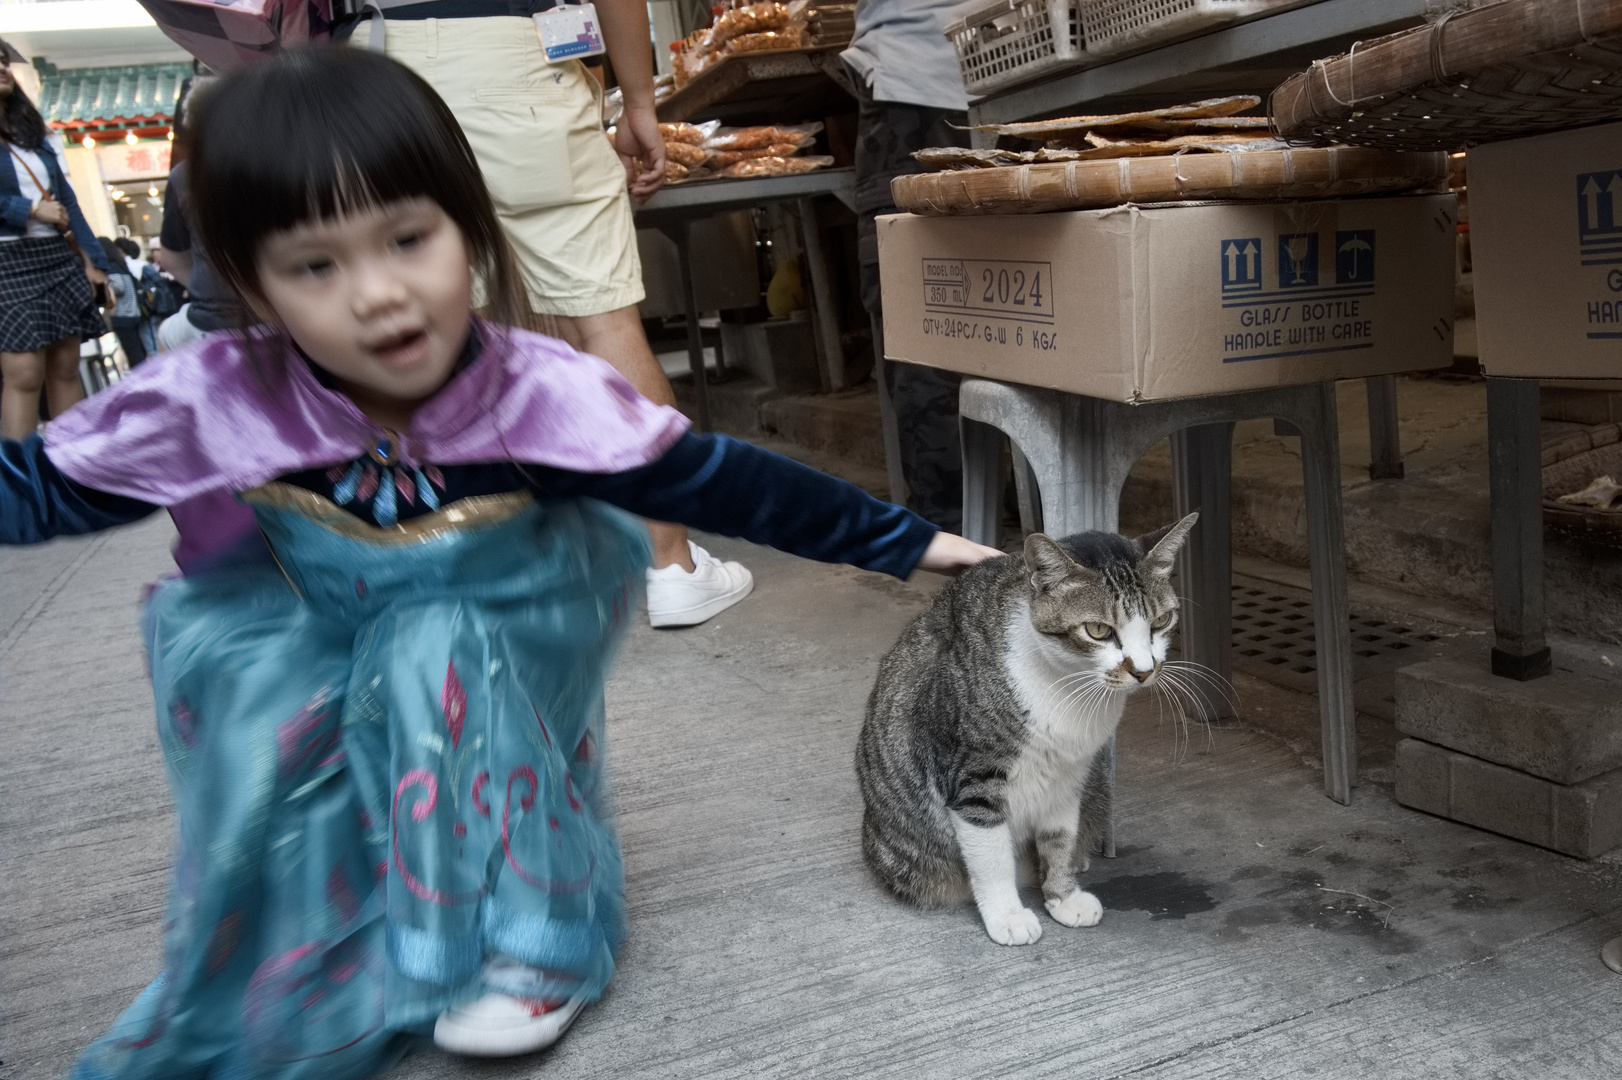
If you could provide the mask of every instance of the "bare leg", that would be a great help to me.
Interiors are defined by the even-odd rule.
[[[85,395],[79,372],[79,354],[80,338],[72,337],[50,344],[45,351],[47,409],[50,416],[54,418],[82,400]]]
[[[674,391],[652,352],[642,328],[636,307],[629,306],[602,314],[577,317],[556,317],[562,337],[576,348],[606,360],[642,395],[659,404],[675,405]],[[648,526],[653,548],[653,567],[659,569],[675,564],[691,573],[695,569],[687,544],[687,529],[681,525],[649,521]]]
[[[36,430],[39,418],[39,398],[45,382],[46,349],[26,353],[0,352],[0,374],[3,378],[3,391],[0,395],[0,432],[5,438],[17,440],[25,438]]]

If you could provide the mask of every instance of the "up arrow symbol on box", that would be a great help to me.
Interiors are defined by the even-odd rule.
[[[1590,176],[1582,190],[1585,208],[1585,231],[1596,231],[1599,227],[1599,196],[1602,190],[1594,177]],[[1615,188],[1615,178],[1613,177],[1611,188]]]
[[[1611,229],[1616,229],[1619,223],[1618,207],[1619,203],[1619,196],[1622,196],[1622,173],[1613,173],[1605,189],[1607,197],[1607,207],[1609,211],[1607,226]]]
[[[1253,242],[1247,242],[1243,252],[1245,259],[1247,280],[1252,280],[1259,277],[1255,261],[1259,256],[1259,250]]]

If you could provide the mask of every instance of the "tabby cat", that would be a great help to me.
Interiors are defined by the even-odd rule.
[[[858,743],[855,765],[865,803],[862,849],[876,876],[897,895],[919,905],[948,904],[971,892],[989,937],[1004,945],[1030,944],[1041,937],[1041,923],[1019,898],[1015,873],[1019,855],[1034,845],[1040,864],[1045,906],[1054,919],[1068,926],[1094,926],[1103,914],[1097,898],[1078,887],[1074,862],[1079,838],[1096,833],[1103,808],[1101,752],[1119,724],[1128,695],[1160,679],[1180,609],[1170,579],[1177,552],[1198,517],[1193,513],[1171,526],[1133,541],[1111,533],[1085,532],[1060,541],[1035,533],[1025,543],[1023,556],[983,561],[946,585],[882,660]]]

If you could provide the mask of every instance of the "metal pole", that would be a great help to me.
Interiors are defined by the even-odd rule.
[[[840,340],[838,316],[829,273],[824,255],[818,221],[813,199],[804,197],[798,201],[806,259],[811,280],[812,302],[827,390],[839,390],[845,387],[844,358]]]
[[[706,432],[712,430],[710,408],[694,275],[691,262],[690,222],[684,221],[662,227],[662,231],[676,243],[687,327],[689,367],[693,380],[697,429]]]
[[[1396,376],[1392,375],[1370,377],[1366,380],[1370,442],[1370,458],[1369,471],[1371,479],[1399,479],[1405,476],[1398,429]]]
[[[1552,673],[1552,657],[1545,638],[1545,601],[1543,560],[1540,389],[1537,380],[1488,378],[1488,422],[1494,602],[1496,641],[1490,657],[1492,674],[1526,682]]]

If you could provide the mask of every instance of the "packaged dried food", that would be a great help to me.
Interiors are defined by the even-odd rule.
[[[727,55],[734,55],[750,53],[804,48],[807,44],[805,31],[798,27],[790,27],[783,30],[741,35],[729,41],[724,47],[723,52]]]
[[[690,169],[686,166],[672,160],[667,160],[664,180],[668,183],[685,179],[690,173]]]
[[[707,149],[718,151],[749,150],[790,143],[803,148],[813,142],[816,134],[823,129],[823,123],[817,122],[803,125],[750,127],[718,130],[704,143]]]
[[[826,156],[767,157],[750,159],[737,162],[718,171],[717,176],[734,179],[784,176],[810,172],[817,168],[833,164],[834,158]]]
[[[705,39],[706,47],[715,51],[738,37],[779,30],[788,27],[793,16],[788,5],[775,2],[763,2],[726,11],[716,17]]]
[[[684,143],[696,146],[702,145],[706,138],[705,134],[698,126],[683,122],[663,123],[658,124],[661,137],[668,143]]]
[[[802,147],[792,143],[781,143],[755,149],[728,151],[708,151],[709,162],[712,166],[720,168],[745,160],[764,157],[787,157],[796,154]]]
[[[667,140],[665,144],[666,154],[668,161],[676,162],[689,169],[704,165],[708,156],[707,152],[701,147],[682,142],[675,142]]]

